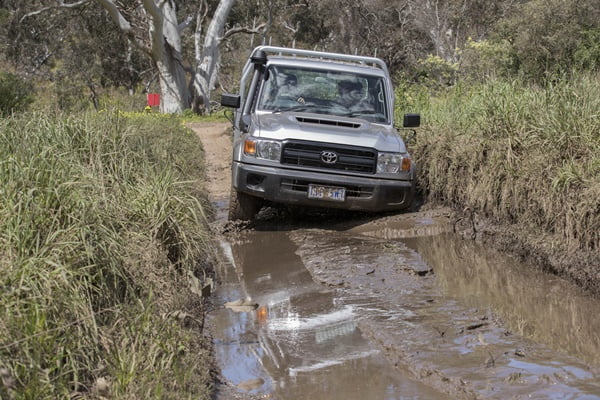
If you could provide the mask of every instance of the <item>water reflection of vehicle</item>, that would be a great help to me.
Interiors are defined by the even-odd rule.
[[[277,375],[285,373],[292,376],[302,371],[316,370],[331,365],[341,364],[346,360],[364,357],[374,352],[356,328],[355,316],[351,306],[336,301],[335,292],[316,284],[295,253],[294,244],[281,234],[272,235],[262,233],[250,243],[240,243],[232,245],[233,260],[240,273],[246,293],[258,306],[253,316],[257,324],[257,333],[262,353],[261,362]]]
[[[223,314],[227,337],[217,340],[217,357],[220,361],[225,379],[237,386],[244,382],[257,382],[250,392],[254,394],[268,394],[274,398],[297,399],[313,398],[348,399],[380,398],[385,399],[413,398],[424,393],[430,394],[428,389],[404,377],[399,371],[391,369],[379,353],[362,335],[358,328],[354,309],[337,296],[337,292],[315,283],[295,252],[296,248],[285,232],[251,232],[252,240],[233,243],[227,252],[240,280],[242,291],[217,294],[226,300],[233,300],[235,296],[245,297],[258,304],[257,308],[245,313],[229,311]]]

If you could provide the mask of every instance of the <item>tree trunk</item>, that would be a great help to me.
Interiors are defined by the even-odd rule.
[[[221,0],[213,17],[207,31],[201,53],[199,42],[201,39],[198,28],[195,35],[196,47],[196,67],[194,81],[194,88],[197,94],[202,100],[205,110],[210,110],[210,92],[214,87],[218,73],[218,69],[220,58],[219,46],[224,29],[225,23],[231,9],[236,0]]]
[[[185,72],[182,65],[177,63],[176,59],[165,57],[165,59],[156,61],[156,66],[158,71],[160,91],[161,96],[160,103],[160,111],[163,113],[181,113],[185,109],[190,107],[190,94],[186,82]]]
[[[176,16],[175,6],[172,0],[162,1],[159,8],[154,0],[144,0],[144,6],[151,16],[152,22],[149,26],[149,30],[152,46],[151,54],[159,75],[159,83],[161,95],[160,108],[161,113],[180,113],[190,106],[190,94],[187,86],[181,51],[181,39]]]
[[[178,24],[176,12],[175,0],[142,0],[143,14],[147,24],[134,27],[121,11],[116,0],[95,0],[107,11],[115,23],[131,42],[144,51],[152,60],[158,72],[161,98],[160,111],[164,113],[180,113],[191,106],[192,90],[198,95],[205,108],[209,108],[210,92],[214,85],[218,73],[219,47],[225,24],[235,0],[220,0],[209,26],[202,47],[201,43],[201,19],[198,20],[195,35],[195,64],[192,69],[193,76],[191,88],[186,79],[186,71],[183,64],[181,42],[181,31],[185,28]],[[150,39],[150,44],[145,43],[136,35],[144,25],[148,31]]]

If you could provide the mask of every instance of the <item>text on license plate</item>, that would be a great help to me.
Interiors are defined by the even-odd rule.
[[[345,188],[341,187],[331,187],[316,185],[308,185],[308,198],[315,199],[319,199],[337,201],[345,201]]]

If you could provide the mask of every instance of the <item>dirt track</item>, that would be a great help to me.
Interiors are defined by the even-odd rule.
[[[217,301],[230,301],[233,294],[248,298],[260,310],[262,306],[270,319],[266,325],[260,313],[234,314],[224,309],[213,321],[218,352],[225,354],[233,348],[235,356],[221,359],[221,369],[228,372],[246,347],[240,347],[241,337],[224,335],[229,323],[244,332],[245,337],[258,337],[251,349],[267,372],[256,372],[254,376],[242,371],[229,376],[224,372],[220,398],[266,396],[277,398],[302,398],[303,389],[293,390],[299,369],[285,356],[287,362],[275,361],[264,349],[274,345],[292,354],[298,343],[284,341],[271,323],[281,320],[279,304],[269,294],[289,291],[286,302],[308,321],[314,316],[335,314],[341,310],[351,310],[350,332],[361,337],[337,336],[333,342],[339,346],[347,339],[352,346],[364,339],[386,359],[387,365],[367,368],[395,369],[415,382],[414,391],[421,398],[434,396],[428,391],[455,398],[600,398],[600,321],[588,319],[598,308],[598,302],[583,295],[572,285],[451,233],[455,221],[449,209],[434,209],[416,213],[380,216],[308,214],[296,219],[278,211],[264,211],[251,229],[232,232],[225,221],[229,187],[230,139],[226,124],[193,124],[203,143],[206,155],[209,197],[217,212],[214,230],[230,232],[220,240],[228,251],[232,268],[222,268],[218,277],[226,290],[217,295]],[[322,289],[313,289],[327,294],[325,300],[306,303],[304,295],[293,292],[296,280],[305,268]],[[282,272],[280,261],[289,255],[300,266],[287,273]],[[304,355],[320,349],[322,358],[334,357],[315,344],[303,349]],[[333,385],[345,375],[339,372],[330,376],[331,381],[320,385]],[[332,301],[338,308],[323,314]],[[238,374],[250,379],[234,382]],[[404,398],[400,391],[394,398]]]

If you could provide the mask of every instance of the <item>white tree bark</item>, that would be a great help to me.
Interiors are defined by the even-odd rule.
[[[26,14],[21,20],[36,15],[53,8],[72,8],[94,1],[104,8],[118,28],[126,35],[129,42],[144,52],[152,61],[158,74],[161,98],[160,111],[166,113],[180,113],[191,106],[192,90],[196,92],[196,97],[202,98],[202,103],[208,110],[210,93],[216,83],[220,56],[219,47],[227,19],[236,0],[220,0],[217,8],[209,25],[202,44],[202,24],[208,8],[206,0],[201,0],[196,21],[197,25],[194,36],[195,46],[195,64],[188,69],[192,74],[191,85],[187,85],[186,69],[183,63],[181,34],[190,25],[194,18],[190,16],[180,24],[177,20],[176,7],[176,0],[139,0],[138,26],[134,26],[134,22],[130,21],[120,7],[120,0],[75,0],[68,2],[57,0],[56,4]],[[139,35],[143,30],[147,30],[147,40]],[[244,28],[237,28],[239,32],[249,32]],[[140,27],[139,19],[143,22]]]
[[[416,14],[418,17],[417,24],[422,25],[424,30],[429,34],[430,39],[435,47],[436,55],[448,62],[457,62],[457,52],[456,45],[457,35],[460,25],[452,26],[450,18],[452,14],[448,8],[447,4],[438,0],[428,0],[422,1],[412,2],[417,10]]]
[[[115,0],[95,0],[106,10],[122,32],[151,58],[158,73],[161,96],[160,111],[166,113],[179,113],[190,106],[192,97],[186,78],[186,70],[184,66],[182,56],[181,33],[189,23],[190,19],[181,24],[177,21],[175,0],[142,0],[141,4],[148,20],[148,27],[149,45],[136,36],[130,23],[120,11]],[[209,107],[209,95],[218,73],[219,45],[227,18],[236,0],[221,0],[208,28],[203,46],[200,45],[203,18],[198,18],[195,36],[196,48],[195,64],[191,69],[194,75],[192,87],[202,99],[205,107]]]
[[[210,109],[210,93],[214,87],[218,73],[218,69],[220,57],[219,45],[223,35],[225,23],[230,11],[236,0],[221,0],[210,24],[207,30],[201,52],[199,52],[201,36],[197,27],[195,36],[196,58],[196,66],[194,84],[195,91],[201,98],[206,109]]]
[[[181,40],[173,0],[160,1],[158,5],[155,0],[143,0],[143,5],[152,20],[149,26],[152,59],[157,67],[161,95],[160,110],[164,113],[180,113],[190,105],[190,95],[186,82],[185,71],[181,54]]]

